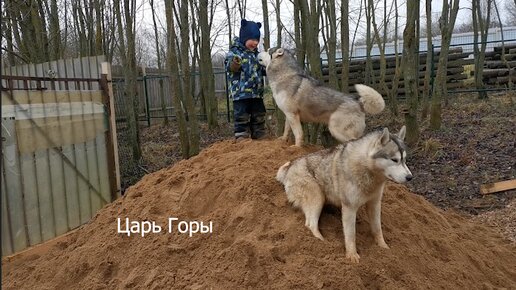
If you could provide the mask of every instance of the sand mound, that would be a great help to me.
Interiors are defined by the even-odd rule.
[[[357,223],[357,246],[362,259],[358,265],[350,264],[345,257],[339,210],[330,208],[325,210],[320,221],[321,232],[327,238],[327,242],[318,241],[305,227],[302,213],[288,205],[282,187],[274,178],[277,168],[286,161],[315,150],[317,148],[292,148],[278,141],[246,142],[234,144],[228,140],[213,145],[198,156],[181,162],[174,166],[146,176],[123,197],[101,210],[92,221],[45,250],[36,250],[3,260],[2,285],[4,289],[110,289],[141,288],[150,289],[173,288],[330,288],[382,288],[386,289],[415,288],[439,288],[466,289],[503,287],[516,288],[516,247],[498,236],[492,230],[451,213],[440,211],[421,197],[408,192],[404,186],[388,184],[383,201],[382,220],[385,238],[391,249],[383,250],[375,245],[369,233],[369,227],[361,211]],[[163,232],[142,237],[117,234],[117,217],[140,221],[148,220],[166,226],[168,217],[176,217],[186,221],[213,221],[213,234],[193,235]]]

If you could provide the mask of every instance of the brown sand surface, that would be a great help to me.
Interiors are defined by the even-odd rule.
[[[516,288],[516,245],[500,237],[494,230],[456,214],[438,209],[423,198],[408,191],[404,186],[391,183],[387,185],[382,204],[382,224],[385,238],[391,249],[386,251],[375,245],[363,212],[359,213],[357,221],[357,247],[361,257],[360,264],[353,264],[346,260],[339,209],[325,208],[320,221],[320,228],[327,241],[317,240],[305,226],[303,214],[289,205],[282,187],[274,178],[277,170],[283,163],[318,149],[314,147],[296,148],[279,141],[246,141],[238,143],[223,141],[213,145],[195,157],[146,176],[128,190],[125,196],[106,206],[87,224],[62,238],[2,260],[2,289],[9,289],[207,289],[259,288],[264,289],[318,289],[477,289]],[[128,218],[132,221],[152,221],[163,227],[163,231],[142,236],[117,234],[117,218]],[[171,216],[183,221],[213,222],[213,234],[189,234],[168,233],[167,220]]]

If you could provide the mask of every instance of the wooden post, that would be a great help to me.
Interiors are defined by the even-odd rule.
[[[147,83],[146,66],[144,65],[142,65],[142,71],[144,88],[145,104],[146,110],[146,114],[147,124],[149,128],[151,124],[150,115],[150,107],[148,94]]]
[[[110,181],[112,189],[111,196],[113,200],[121,196],[121,182],[119,166],[118,144],[117,137],[116,129],[115,112],[114,104],[115,104],[113,93],[111,68],[110,63],[106,62],[101,63],[102,73],[101,71],[102,77],[105,77],[105,81],[102,89],[108,92],[105,98],[105,103],[107,107],[108,111],[109,121],[109,135],[107,139],[109,148],[107,148],[108,155],[108,160],[112,159],[112,164],[109,164],[110,172],[114,172],[114,182]],[[101,86],[103,83],[101,80]],[[110,154],[112,158],[109,158]]]

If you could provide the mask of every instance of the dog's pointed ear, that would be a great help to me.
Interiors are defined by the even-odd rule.
[[[397,135],[399,138],[400,139],[403,141],[405,139],[406,133],[406,126],[404,125],[400,130],[398,134]]]
[[[242,27],[247,25],[247,20],[245,19],[241,19],[241,25]]]
[[[276,52],[278,56],[280,56],[284,54],[284,49],[280,47],[280,48],[277,49]]]
[[[260,28],[262,27],[262,24],[259,22],[256,23],[259,29]]]
[[[384,128],[379,140],[382,146],[385,146],[390,140],[390,134],[388,130],[388,128]]]

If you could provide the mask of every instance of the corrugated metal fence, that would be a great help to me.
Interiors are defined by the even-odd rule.
[[[7,255],[58,236],[89,221],[96,211],[117,197],[120,187],[114,118],[113,100],[110,79],[109,66],[101,56],[82,58],[3,68],[1,80],[2,86],[2,182],[1,193],[2,215],[2,253]]]

